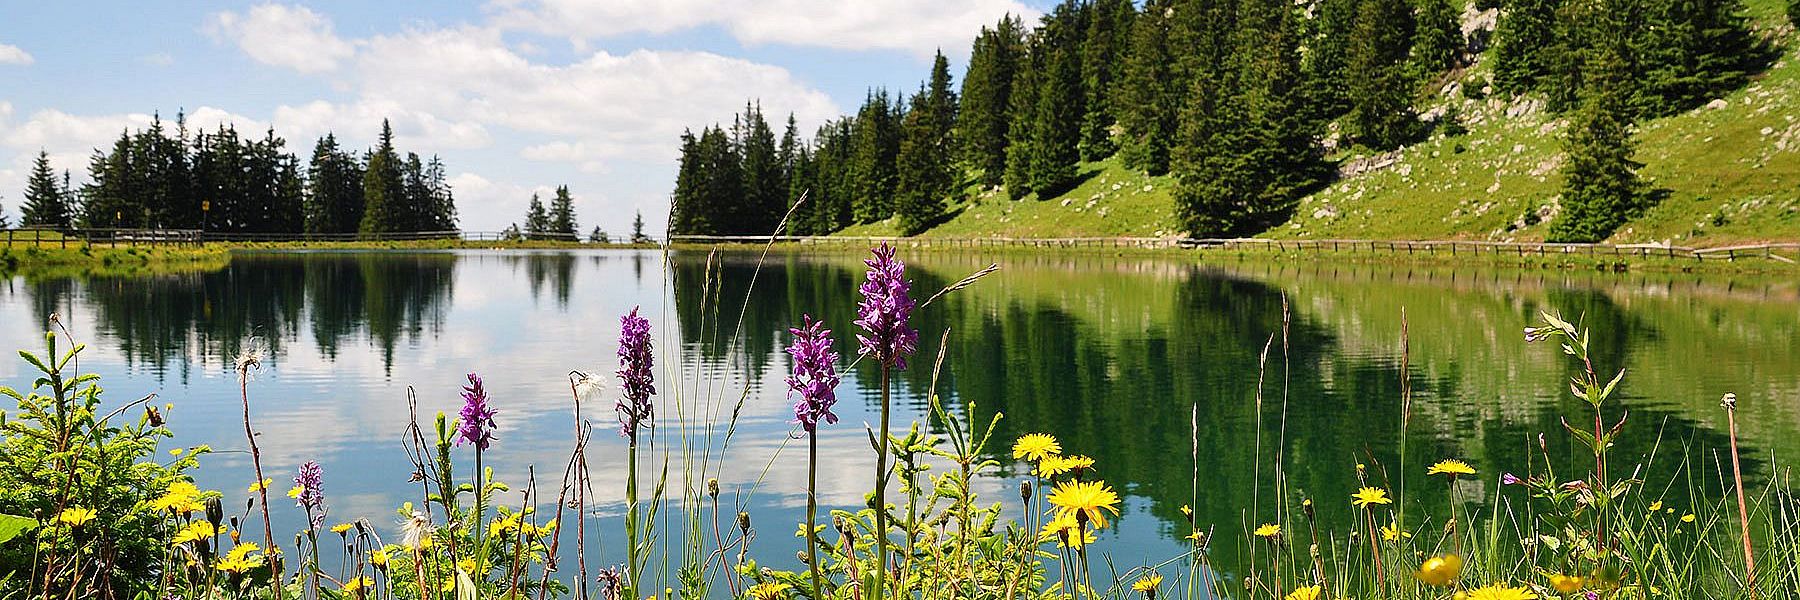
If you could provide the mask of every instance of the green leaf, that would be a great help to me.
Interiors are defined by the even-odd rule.
[[[6,514],[0,514],[0,543],[3,543],[21,534],[32,530],[38,527],[38,522],[32,518]]]

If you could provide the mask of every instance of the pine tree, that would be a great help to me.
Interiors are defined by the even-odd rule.
[[[736,235],[771,235],[786,208],[787,188],[783,173],[784,167],[778,156],[775,138],[762,113],[760,106],[748,105],[742,119],[743,127],[741,141],[743,184],[739,201],[728,204],[738,208],[736,216],[728,221],[730,233]]]
[[[1465,46],[1458,11],[1449,0],[1416,0],[1418,4],[1417,24],[1413,41],[1410,62],[1414,81],[1430,81],[1446,71],[1460,66],[1462,50]]]
[[[1350,111],[1348,69],[1351,40],[1354,34],[1360,0],[1320,0],[1303,67],[1308,89],[1308,113],[1318,123],[1328,123]]]
[[[922,108],[931,112],[931,121],[935,128],[933,132],[934,136],[940,139],[944,151],[948,151],[954,130],[957,124],[959,99],[953,87],[947,59],[940,50],[935,56]]]
[[[1548,232],[1548,240],[1558,242],[1597,242],[1605,239],[1640,210],[1645,187],[1636,172],[1642,165],[1632,159],[1635,148],[1631,132],[1628,67],[1617,48],[1602,48],[1589,63],[1589,85],[1582,93],[1582,104],[1569,125],[1565,146],[1568,156],[1561,169],[1563,182],[1559,213]]]
[[[1030,151],[1030,183],[1041,199],[1048,199],[1073,187],[1080,158],[1081,125],[1085,114],[1081,69],[1080,41],[1086,16],[1082,6],[1071,0],[1065,0],[1044,20],[1044,47],[1047,53],[1044,78],[1040,83],[1032,132]]]
[[[632,225],[632,233],[631,242],[634,244],[647,244],[653,241],[645,234],[643,221],[641,211],[635,213]]]
[[[893,195],[896,183],[896,170],[895,161],[898,153],[899,139],[895,112],[886,91],[882,89],[869,94],[858,114],[855,123],[854,155],[851,166],[854,200],[854,217],[857,222],[871,223],[890,218],[893,213]]]
[[[1360,0],[1349,51],[1348,67],[1350,111],[1347,118],[1348,131],[1355,142],[1380,150],[1392,149],[1410,141],[1419,128],[1411,104],[1413,86],[1406,74],[1404,64],[1408,56],[1413,35],[1413,12],[1407,0]]]
[[[404,198],[403,166],[394,146],[394,137],[390,123],[384,118],[378,145],[369,155],[363,181],[364,211],[358,230],[363,233],[384,233],[402,231],[405,215]]]
[[[1132,23],[1138,17],[1132,0],[1096,0],[1088,8],[1090,15],[1081,48],[1081,76],[1084,95],[1084,112],[1079,150],[1082,160],[1097,161],[1112,155],[1118,149],[1113,139],[1113,126],[1117,121],[1122,107],[1117,105],[1133,101],[1125,98],[1116,98],[1115,86],[1120,78],[1131,39]]]
[[[41,150],[29,174],[21,208],[21,225],[25,227],[38,227],[54,229],[69,229],[72,225],[71,203],[65,189],[57,184],[47,153]]]
[[[698,149],[698,140],[690,130],[682,133],[675,189],[671,198],[670,228],[672,233],[679,235],[697,235],[712,231],[709,216],[701,205],[701,159]]]
[[[1015,72],[1011,87],[1007,141],[1005,148],[1006,158],[1003,182],[1009,198],[1017,201],[1034,192],[1032,178],[1038,104],[1046,51],[1042,42],[1041,32],[1031,32],[1025,52]]]
[[[1181,87],[1174,74],[1174,51],[1170,46],[1170,29],[1177,0],[1148,0],[1142,14],[1137,16],[1131,27],[1130,44],[1115,97],[1122,137],[1119,153],[1126,166],[1160,176],[1168,171],[1170,145],[1174,136],[1181,96]]]
[[[949,193],[952,181],[947,160],[947,139],[937,121],[943,115],[931,109],[931,92],[922,89],[912,97],[910,109],[905,116],[901,127],[902,139],[898,157],[898,183],[896,193],[896,210],[898,229],[902,235],[914,235],[922,231],[944,211],[944,196]]]
[[[1535,89],[1540,79],[1548,75],[1551,65],[1555,59],[1557,13],[1563,0],[1507,0],[1496,26],[1494,55],[1494,83],[1497,89],[1516,94]]]
[[[549,211],[548,231],[559,235],[561,239],[576,240],[578,227],[571,194],[567,186],[563,185],[556,189]]]
[[[362,169],[353,157],[341,149],[333,134],[329,133],[316,142],[308,172],[308,190],[304,231],[311,233],[355,233],[363,213]]]
[[[426,228],[430,231],[456,231],[458,218],[452,186],[447,182],[445,165],[441,159],[434,155],[427,164],[426,174],[427,186],[431,196]]]
[[[1748,79],[1750,69],[1760,58],[1740,0],[1664,0],[1645,7],[1644,22],[1632,40],[1631,55],[1640,72],[1633,78],[1637,84],[1630,100],[1634,113],[1641,117],[1667,116],[1696,107],[1724,91],[1741,87]]]
[[[1007,164],[1008,130],[1011,124],[1013,83],[1025,51],[1023,24],[1016,16],[1006,15],[992,29],[984,27],[973,43],[968,67],[962,82],[958,120],[956,127],[961,158],[979,173],[981,184],[991,187],[1003,184]]]
[[[546,239],[546,234],[553,233],[551,218],[537,194],[533,193],[528,204],[527,214],[524,223],[523,230],[528,239]]]
[[[1177,81],[1183,86],[1176,140],[1171,150],[1171,171],[1179,181],[1174,194],[1179,218],[1190,233],[1203,236],[1224,235],[1241,226],[1241,173],[1237,172],[1234,157],[1240,149],[1242,115],[1235,114],[1240,105],[1230,100],[1237,90],[1237,56],[1233,43],[1237,14],[1233,2],[1193,2],[1176,5],[1171,31],[1171,47],[1184,49],[1177,57]]]

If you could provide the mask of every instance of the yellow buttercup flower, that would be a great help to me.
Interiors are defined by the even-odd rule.
[[[772,582],[763,582],[752,586],[749,590],[750,597],[756,600],[779,600],[785,597],[787,590],[792,587],[788,584]]]
[[[1472,475],[1476,474],[1476,470],[1471,466],[1465,462],[1455,459],[1445,459],[1429,467],[1427,473],[1429,475],[1446,474],[1454,476],[1463,475]]]
[[[1360,508],[1365,508],[1371,505],[1384,505],[1392,502],[1384,489],[1369,487],[1362,487],[1353,496],[1353,504]]]
[[[1527,588],[1516,588],[1497,584],[1470,590],[1466,594],[1467,600],[1535,600],[1539,597]]]
[[[1132,584],[1132,590],[1151,596],[1157,592],[1163,579],[1159,573],[1153,572],[1142,577]]]
[[[1448,585],[1459,577],[1463,564],[1462,558],[1454,554],[1447,554],[1426,560],[1415,574],[1416,578],[1429,585],[1441,587]]]
[[[1649,513],[1655,513],[1663,509],[1663,502],[1659,500],[1652,503],[1648,508]]]
[[[1403,538],[1411,538],[1414,536],[1410,532],[1398,529],[1394,524],[1389,524],[1381,526],[1380,530],[1383,540],[1388,541],[1392,541]]]
[[[1562,593],[1572,593],[1581,589],[1584,582],[1582,577],[1559,574],[1553,574],[1548,577],[1551,587]]]
[[[1322,590],[1319,585],[1301,587],[1294,590],[1285,596],[1285,600],[1319,600]]]
[[[79,507],[70,507],[61,511],[56,519],[56,522],[74,527],[81,527],[96,517],[96,511],[92,509]]]
[[[1696,515],[1692,513],[1687,513],[1689,514],[1685,514],[1681,517],[1681,521],[1685,523],[1693,523],[1696,519]]]
[[[203,540],[210,540],[217,532],[215,528],[209,521],[199,520],[188,524],[178,531],[171,541],[171,546],[185,543]]]
[[[1281,534],[1281,529],[1279,525],[1272,523],[1266,523],[1261,525],[1254,530],[1255,537],[1269,538],[1273,538]]]
[[[1115,515],[1119,514],[1120,498],[1114,490],[1102,482],[1082,482],[1078,481],[1058,484],[1047,497],[1048,501],[1065,513],[1072,513],[1086,516],[1093,529],[1100,529],[1106,526],[1105,512],[1109,511]]]
[[[1033,433],[1021,437],[1017,440],[1013,448],[1012,455],[1014,459],[1025,459],[1035,461],[1040,461],[1047,457],[1060,455],[1061,451],[1060,445],[1054,437],[1047,434]]]
[[[1093,528],[1082,529],[1072,513],[1063,512],[1058,514],[1049,522],[1044,525],[1040,534],[1040,542],[1055,541],[1059,547],[1074,548],[1078,549],[1098,540]]]

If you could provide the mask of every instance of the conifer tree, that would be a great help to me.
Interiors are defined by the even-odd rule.
[[[1418,0],[1417,21],[1410,60],[1414,81],[1431,81],[1443,72],[1460,66],[1462,51],[1465,45],[1458,12],[1450,0]]]
[[[1493,56],[1495,85],[1497,89],[1516,94],[1535,89],[1540,79],[1546,76],[1555,60],[1557,14],[1563,0],[1507,0],[1496,26]]]
[[[979,172],[981,184],[991,187],[1003,184],[1007,161],[1008,131],[1011,124],[1013,83],[1025,51],[1023,24],[1016,16],[1006,15],[992,28],[984,27],[973,43],[968,67],[962,82],[958,120],[956,126],[960,154],[970,167]]]
[[[896,210],[898,229],[902,235],[914,235],[920,232],[944,211],[944,196],[949,193],[952,181],[946,154],[948,139],[937,120],[943,117],[940,112],[932,110],[931,91],[922,89],[912,97],[910,109],[903,119],[901,144],[898,157],[898,183],[896,193]]]
[[[1137,16],[1132,0],[1096,0],[1087,8],[1090,13],[1081,50],[1081,76],[1084,95],[1084,112],[1079,150],[1082,160],[1095,161],[1111,156],[1118,148],[1111,137],[1122,107],[1116,105],[1132,102],[1122,98],[1115,101],[1115,88],[1120,77],[1131,40],[1132,23]]]
[[[333,134],[329,133],[316,143],[310,162],[304,231],[311,233],[356,233],[363,213],[363,172],[355,158],[341,149]]]
[[[957,122],[959,100],[953,87],[947,59],[940,51],[936,53],[925,93],[923,108],[932,113],[930,121],[935,128],[933,134],[942,141],[943,150],[948,151]]]
[[[549,210],[548,231],[559,235],[559,239],[576,240],[577,231],[578,227],[571,194],[567,186],[563,185],[557,187]]]
[[[364,211],[359,227],[360,233],[383,233],[401,231],[404,224],[404,195],[403,166],[394,145],[394,136],[390,123],[384,118],[378,145],[369,153],[363,181]]]
[[[1664,0],[1643,6],[1643,25],[1637,28],[1629,49],[1639,72],[1634,78],[1637,84],[1630,100],[1634,113],[1640,117],[1666,116],[1696,107],[1724,91],[1738,88],[1748,81],[1749,71],[1761,58],[1748,25],[1741,0]]]
[[[1413,87],[1404,68],[1413,35],[1413,12],[1407,0],[1360,0],[1349,51],[1348,67],[1350,111],[1347,118],[1348,131],[1355,142],[1380,150],[1392,149],[1409,141],[1417,130],[1417,122],[1411,105]]]
[[[634,244],[642,244],[651,243],[652,240],[645,234],[643,221],[641,211],[635,213],[632,225],[632,235],[631,242]]]
[[[868,95],[855,120],[854,138],[854,154],[851,167],[854,218],[857,222],[872,223],[889,218],[893,213],[893,196],[897,176],[895,163],[899,144],[895,111],[885,89],[878,89]]]
[[[775,138],[759,106],[748,103],[742,119],[743,127],[741,138],[742,181],[741,200],[734,202],[723,199],[724,205],[735,208],[733,217],[728,220],[730,233],[736,235],[770,235],[786,207],[787,191],[783,165],[778,155]]]
[[[64,187],[59,186],[51,169],[47,153],[41,150],[28,177],[21,207],[21,225],[25,227],[38,227],[56,229],[66,229],[72,226],[71,200]]]
[[[1042,33],[1034,31],[1030,34],[1024,55],[1015,71],[1011,88],[1005,164],[1003,183],[1010,198],[1016,200],[1021,199],[1033,192],[1032,172],[1038,107],[1046,51],[1042,42]]]
[[[1072,0],[1065,0],[1044,21],[1045,72],[1039,88],[1030,148],[1030,185],[1042,200],[1060,194],[1073,186],[1080,156],[1081,127],[1085,114],[1081,69],[1080,43],[1086,14],[1083,7]]]
[[[1605,239],[1640,210],[1645,187],[1635,171],[1643,165],[1631,159],[1636,147],[1632,139],[1629,100],[1629,69],[1617,48],[1601,48],[1590,61],[1588,69],[1591,74],[1580,108],[1573,116],[1566,135],[1567,158],[1561,169],[1563,181],[1559,215],[1551,224],[1547,238],[1557,242],[1597,242]]]
[[[1343,115],[1350,110],[1348,71],[1351,39],[1354,34],[1360,0],[1319,0],[1317,14],[1311,24],[1311,35],[1303,65],[1308,91],[1308,112],[1318,123],[1327,123]]]
[[[697,235],[711,230],[710,220],[701,204],[701,158],[698,151],[698,140],[690,130],[682,132],[675,189],[671,198],[670,231],[678,235]]]
[[[1115,97],[1122,137],[1119,153],[1126,166],[1159,176],[1168,171],[1170,146],[1174,136],[1182,88],[1176,79],[1174,69],[1174,49],[1170,47],[1170,30],[1177,0],[1148,0],[1142,13],[1135,18],[1131,27],[1129,47]]]
[[[553,232],[552,228],[551,217],[537,194],[533,193],[529,202],[523,228],[524,233],[528,239],[545,239],[545,234]]]

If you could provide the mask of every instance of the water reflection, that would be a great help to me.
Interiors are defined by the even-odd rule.
[[[1615,464],[1643,462],[1647,480],[1666,482],[1678,474],[1717,483],[1713,453],[1725,445],[1717,397],[1728,390],[1740,395],[1746,464],[1762,481],[1768,455],[1792,456],[1800,428],[1800,295],[1793,282],[1747,278],[1193,262],[1169,258],[927,254],[912,257],[915,295],[922,298],[996,259],[1003,270],[918,312],[919,360],[898,378],[900,422],[924,418],[933,357],[946,357],[937,391],[948,405],[980,423],[1004,413],[990,456],[1005,466],[985,476],[979,489],[1017,515],[1014,485],[1027,472],[1004,451],[1022,433],[1047,431],[1098,462],[1101,475],[1127,495],[1127,513],[1099,547],[1125,567],[1172,556],[1189,525],[1178,508],[1193,505],[1199,525],[1235,533],[1243,522],[1272,519],[1277,503],[1316,498],[1322,523],[1348,523],[1359,462],[1375,484],[1407,488],[1410,512],[1441,522],[1449,490],[1422,477],[1423,465],[1447,456],[1469,460],[1485,477],[1543,467],[1545,454],[1562,473],[1574,473],[1587,460],[1562,432],[1561,418],[1590,419],[1565,393],[1572,366],[1553,348],[1523,344],[1519,331],[1541,309],[1579,318],[1594,331],[1597,366],[1628,371],[1619,408],[1629,408],[1631,434],[1621,439]],[[244,338],[261,335],[275,351],[257,410],[275,472],[318,457],[340,495],[333,517],[367,516],[378,522],[412,492],[396,435],[406,418],[405,389],[416,385],[423,413],[452,409],[462,372],[482,370],[501,410],[501,440],[490,463],[511,482],[563,463],[573,416],[562,374],[574,369],[610,371],[618,315],[640,304],[658,328],[661,363],[684,380],[664,383],[665,398],[718,399],[701,414],[740,418],[733,442],[712,471],[765,528],[756,551],[777,564],[799,546],[786,536],[803,503],[804,466],[789,439],[791,415],[783,386],[785,329],[810,312],[840,334],[839,352],[852,356],[859,256],[776,254],[760,265],[754,253],[676,254],[669,264],[656,252],[384,253],[244,254],[218,272],[122,278],[17,280],[0,295],[0,342],[27,348],[52,311],[96,335],[86,367],[135,394],[137,374],[171,381],[152,386],[186,403],[184,440],[229,450],[243,445],[232,428],[237,391],[223,369]],[[844,424],[823,433],[822,502],[838,509],[859,504],[872,462],[860,426],[875,419],[867,365],[847,374],[839,405]],[[596,486],[614,492],[624,476],[604,405],[580,415],[596,422]],[[242,489],[246,459],[226,451],[201,479],[219,489]],[[1404,472],[1400,469],[1402,314],[1413,397]],[[1465,502],[1491,503],[1495,490],[1475,484],[1458,495]],[[1225,540],[1220,564],[1233,564],[1239,543]],[[17,365],[4,365],[0,380],[14,383]],[[658,442],[678,451],[671,429]]]

